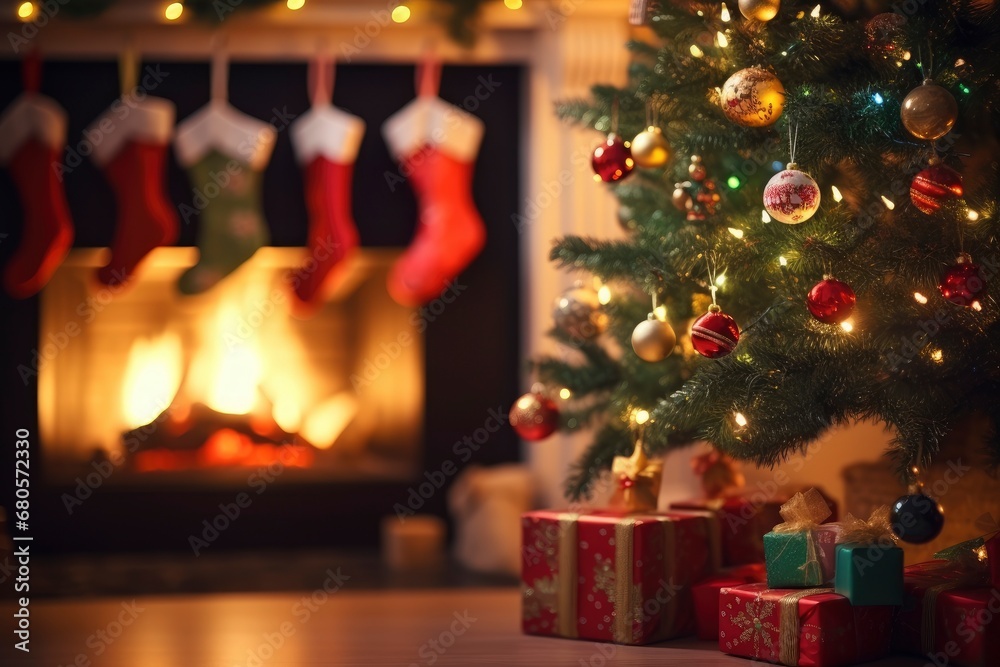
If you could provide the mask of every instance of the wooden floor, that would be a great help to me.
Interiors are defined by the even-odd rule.
[[[519,627],[519,593],[515,588],[406,591],[335,592],[327,597],[305,593],[213,595],[139,598],[135,601],[107,598],[77,601],[55,600],[31,603],[31,655],[10,650],[11,602],[0,604],[4,629],[0,665],[128,667],[304,667],[324,665],[470,667],[476,665],[526,665],[546,667],[617,664],[623,665],[746,666],[753,662],[720,654],[712,643],[683,640],[647,647],[628,647],[521,635]],[[918,667],[924,661],[896,658],[868,664],[884,667]]]

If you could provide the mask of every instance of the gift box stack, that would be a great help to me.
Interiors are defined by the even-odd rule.
[[[849,516],[841,523],[824,523],[832,513],[822,495],[812,489],[794,496],[779,509],[783,521],[763,537],[766,583],[751,583],[723,588],[719,594],[719,649],[725,653],[783,664],[822,667],[856,664],[888,655],[894,613],[903,598],[902,551],[896,546],[889,525],[889,508],[878,509],[867,522]]]
[[[615,457],[612,470],[617,487],[609,509],[582,513],[543,510],[523,514],[522,623],[524,633],[631,644],[642,644],[693,634],[695,625],[692,585],[715,571],[719,561],[718,523],[715,514],[704,512],[656,512],[656,502],[661,480],[661,462],[647,460],[640,441],[631,457]]]
[[[904,573],[904,602],[895,622],[893,644],[899,652],[920,655],[936,665],[954,665],[960,667],[985,667],[1000,665],[1000,533],[995,532],[948,548],[934,555],[937,560],[908,566]]]

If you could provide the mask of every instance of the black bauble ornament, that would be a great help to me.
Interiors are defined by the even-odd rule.
[[[892,508],[890,520],[893,533],[903,541],[914,544],[922,544],[933,540],[941,532],[944,522],[943,510],[935,500],[920,492],[900,497],[895,503]]]

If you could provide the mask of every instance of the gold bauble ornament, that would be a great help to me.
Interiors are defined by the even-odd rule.
[[[916,138],[933,141],[942,137],[950,131],[956,122],[958,114],[958,106],[956,100],[948,90],[926,79],[923,84],[910,92],[903,101],[900,112],[902,122],[907,131]]]
[[[677,186],[672,195],[672,202],[676,209],[682,212],[686,211],[692,205],[693,199],[689,192],[682,187]]]
[[[780,0],[738,0],[738,6],[740,11],[745,18],[765,22],[771,20],[777,15],[780,5]]]
[[[732,122],[747,127],[762,127],[772,125],[781,115],[785,99],[785,90],[781,82],[773,73],[757,67],[751,67],[737,71],[725,83],[722,89],[720,103],[725,114]]]
[[[631,155],[636,165],[647,168],[661,167],[668,161],[670,153],[670,148],[659,127],[649,126],[647,129],[637,134],[631,143]]]
[[[581,283],[577,283],[556,299],[553,312],[553,318],[557,327],[575,339],[592,340],[605,331],[608,323],[608,316],[603,310],[596,290],[586,287]]]
[[[632,347],[638,357],[650,363],[661,361],[673,352],[677,341],[675,332],[669,323],[658,319],[651,312],[646,320],[641,322],[634,328],[631,338]]]

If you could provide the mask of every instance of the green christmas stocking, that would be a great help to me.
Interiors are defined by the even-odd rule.
[[[195,193],[195,205],[201,209],[198,242],[200,257],[196,265],[185,272],[179,279],[179,289],[184,294],[196,294],[208,290],[244,263],[262,246],[268,244],[269,236],[261,209],[260,172],[213,149],[190,167],[189,174]]]

